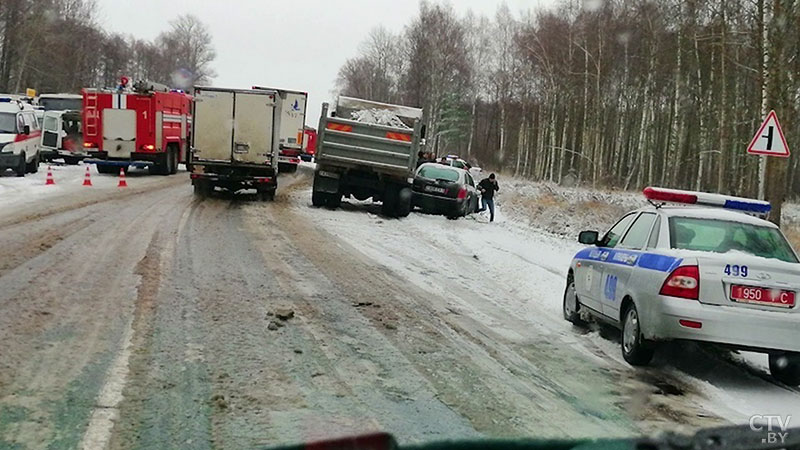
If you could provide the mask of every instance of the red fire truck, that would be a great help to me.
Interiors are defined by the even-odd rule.
[[[84,162],[96,164],[100,173],[117,173],[120,166],[127,170],[129,166],[148,167],[151,173],[165,175],[176,173],[180,162],[185,162],[191,128],[191,113],[192,97],[181,91],[171,90],[165,86],[147,82],[136,82],[132,90],[128,88],[128,81],[124,76],[117,90],[84,89],[82,93],[83,99],[83,118],[82,122],[84,146],[91,157]]]
[[[304,129],[304,135],[302,152],[300,156],[303,161],[311,162],[316,151],[317,132],[314,128],[306,126]]]

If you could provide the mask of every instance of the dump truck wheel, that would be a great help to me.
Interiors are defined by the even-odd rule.
[[[398,193],[397,214],[398,217],[406,217],[410,214],[412,207],[412,191],[409,187],[405,187],[400,189]]]
[[[341,206],[342,196],[342,195],[337,193],[335,194],[328,194],[327,202],[327,206],[332,209],[335,209]]]
[[[397,186],[393,185],[388,185],[385,190],[382,200],[382,207],[381,211],[383,215],[390,217],[396,217],[398,212],[397,211],[398,199],[399,195],[398,191]]]
[[[312,205],[315,207],[321,207],[325,205],[327,199],[325,193],[317,191],[312,191]]]

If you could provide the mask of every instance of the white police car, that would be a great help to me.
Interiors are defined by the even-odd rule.
[[[652,205],[626,214],[601,238],[596,231],[580,232],[579,242],[593,246],[582,250],[575,255],[569,269],[563,303],[564,318],[579,325],[587,314],[611,323],[622,329],[622,355],[631,365],[646,365],[651,360],[657,341],[682,339],[716,343],[769,354],[769,367],[774,378],[791,385],[800,385],[800,311],[796,299],[800,286],[800,263],[797,255],[777,226],[752,214],[763,215],[769,212],[769,202],[705,193],[646,187],[644,194]],[[667,202],[685,204],[678,206],[665,206]]]

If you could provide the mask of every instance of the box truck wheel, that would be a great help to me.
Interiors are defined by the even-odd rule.
[[[210,196],[214,189],[213,185],[209,181],[199,179],[194,181],[194,194],[201,198],[205,198]]]
[[[275,197],[275,189],[266,189],[262,190],[258,190],[257,192],[257,196],[260,201],[273,201]]]

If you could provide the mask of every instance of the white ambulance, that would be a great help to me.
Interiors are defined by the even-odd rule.
[[[37,173],[40,158],[39,151],[39,144],[41,132],[38,120],[35,115],[34,108],[29,104],[17,100],[9,96],[0,96],[0,172],[11,169],[15,172],[18,177],[22,177],[27,173]]]

